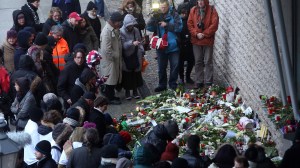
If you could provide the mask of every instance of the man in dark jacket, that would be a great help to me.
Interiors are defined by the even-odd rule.
[[[28,76],[31,80],[32,79],[36,76],[37,76],[35,65],[31,57],[27,55],[22,55],[19,62],[19,70],[15,71],[12,75],[11,78],[11,83],[15,84],[14,83],[17,78]]]
[[[19,62],[21,55],[22,55],[26,54],[28,49],[32,43],[31,33],[27,31],[22,30],[21,32],[20,30],[17,36],[17,40],[18,46],[15,51],[14,56],[14,62],[15,70],[18,70],[19,68]]]
[[[69,14],[73,12],[81,13],[81,8],[79,0],[52,0],[52,7],[59,7],[62,12],[62,16],[63,20],[69,19],[68,18]]]
[[[58,166],[52,158],[51,151],[51,144],[47,140],[43,140],[38,143],[37,144],[35,147],[36,152],[35,153],[36,158],[38,161],[36,167],[39,168],[55,168]]]
[[[94,102],[94,107],[91,111],[88,117],[88,121],[96,124],[96,129],[98,130],[99,136],[99,140],[100,138],[101,142],[106,132],[106,125],[104,113],[107,109],[108,105],[108,100],[104,97],[99,96],[99,97],[96,98]]]
[[[63,25],[63,38],[67,41],[70,52],[72,52],[73,47],[78,43],[80,42],[79,32],[79,28],[77,27],[79,23],[79,22],[82,18],[80,17],[78,13],[74,12],[72,12],[69,16],[69,17],[70,18],[63,22],[62,27]]]
[[[40,0],[27,0],[28,3],[21,7],[21,9],[24,13],[27,22],[27,26],[28,25],[35,28],[36,31],[38,32],[42,31],[43,25],[40,21],[37,11],[40,4]]]
[[[171,120],[169,120],[164,123],[165,124],[159,124],[154,127],[152,131],[144,137],[141,141],[142,144],[149,143],[155,146],[158,151],[159,157],[164,152],[167,145],[167,141],[171,141],[171,140],[175,139],[179,131],[176,121]]]
[[[76,50],[75,53],[79,52],[77,53],[79,54],[74,54],[73,61],[68,64],[61,72],[59,78],[57,88],[58,95],[62,97],[64,99],[64,103],[66,109],[67,108],[75,102],[72,102],[71,99],[70,93],[75,84],[75,80],[78,78],[84,69],[85,67],[84,60],[84,56],[83,51],[79,50]]]

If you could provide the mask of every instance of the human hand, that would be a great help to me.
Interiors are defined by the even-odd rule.
[[[71,105],[72,103],[71,99],[69,99],[68,98],[67,103]]]
[[[198,39],[200,40],[204,38],[204,34],[202,33],[198,33],[197,36]]]
[[[160,24],[161,27],[166,27],[167,25],[167,23],[163,21],[158,23]]]
[[[133,41],[133,45],[136,46],[137,46],[141,43],[138,41]]]

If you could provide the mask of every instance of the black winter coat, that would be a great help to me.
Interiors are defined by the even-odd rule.
[[[52,51],[50,47],[48,45],[44,51],[44,55],[42,63],[43,72],[42,76],[44,84],[46,88],[47,92],[49,92],[57,94],[57,89],[58,77],[60,72],[58,68],[57,68],[53,62]]]
[[[35,167],[40,168],[57,168],[57,166],[56,162],[52,159],[51,155],[50,157],[47,157],[38,162],[37,161],[37,166]]]
[[[73,48],[76,44],[80,42],[80,32],[78,28],[76,26],[75,28],[71,27],[70,23],[69,24],[68,20],[67,20],[62,23],[63,29],[64,30],[63,33],[63,38],[67,41],[70,52],[70,53],[73,52]]]
[[[29,79],[33,79],[36,75],[37,76],[35,65],[31,57],[27,55],[23,55],[20,59],[19,64],[19,70],[16,71],[12,74],[11,79],[11,83],[15,84],[14,83],[16,79],[22,77],[26,77],[24,76],[31,78]]]
[[[84,147],[80,147],[73,150],[70,156],[68,161],[67,168],[98,168],[100,164],[101,158],[101,149],[99,148],[92,148],[91,152],[89,152],[87,147],[83,146]]]
[[[87,121],[88,119],[88,117],[90,113],[91,108],[90,107],[86,101],[82,96],[77,102],[74,102],[76,103],[72,105],[71,108],[76,108],[78,106],[84,109],[85,113],[85,117],[83,121]]]
[[[154,127],[152,131],[147,135],[141,141],[142,144],[149,143],[155,146],[158,151],[159,157],[164,152],[167,145],[167,140],[171,138],[169,136],[167,130],[162,124],[158,124],[158,125]]]
[[[96,124],[96,128],[99,134],[99,137],[102,142],[102,140],[106,132],[106,126],[104,114],[98,110],[94,108],[90,111],[90,114],[88,116],[88,121],[91,122],[95,123]]]
[[[69,14],[73,12],[78,12],[76,13],[81,14],[81,8],[79,0],[52,0],[52,7],[58,7],[60,8],[62,12],[62,16],[63,20],[69,19],[68,18]]]
[[[36,16],[39,20],[39,17],[37,11],[38,9],[29,3],[21,7],[21,11],[22,10],[24,14],[26,19],[27,25],[32,27],[35,28],[36,32],[41,32],[43,27],[43,24],[41,23],[35,23],[34,17],[35,18]],[[33,9],[33,13],[32,11]]]
[[[56,25],[60,25],[62,22],[62,18],[61,21],[59,23],[55,22],[52,18],[48,18],[44,24],[43,23],[43,27],[42,31],[47,37],[50,31],[52,26]]]
[[[78,66],[75,62],[72,62],[66,66],[60,73],[57,88],[58,95],[60,96],[66,101],[71,98],[71,91],[75,84],[75,80],[80,76],[85,67],[85,65]],[[74,101],[73,103],[75,103]]]

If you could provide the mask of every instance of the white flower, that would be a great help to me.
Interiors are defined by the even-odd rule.
[[[165,115],[163,114],[161,114],[160,117],[165,117]]]

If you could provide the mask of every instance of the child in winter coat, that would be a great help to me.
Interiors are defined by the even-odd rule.
[[[17,36],[17,32],[14,30],[9,30],[7,33],[7,37],[3,44],[1,45],[0,49],[3,55],[0,59],[0,64],[5,66],[5,67],[9,73],[12,73],[14,70],[14,53],[16,48]]]

